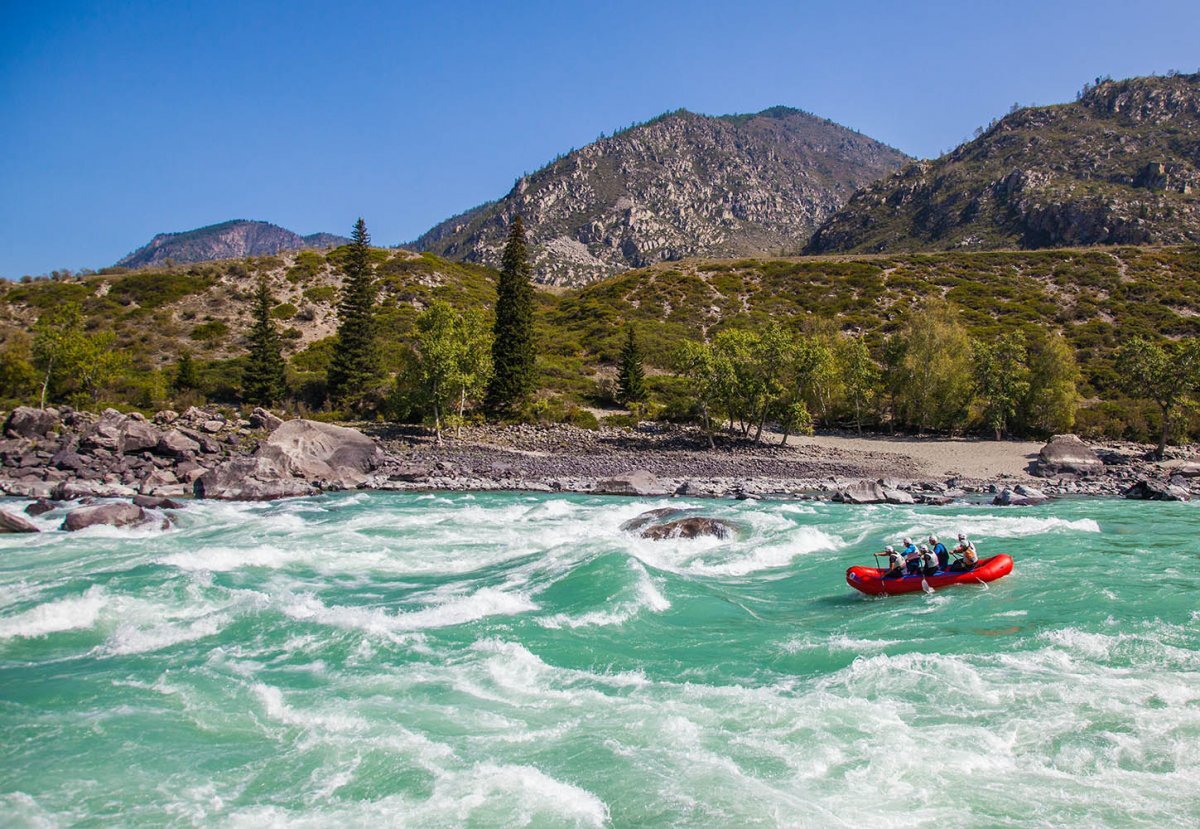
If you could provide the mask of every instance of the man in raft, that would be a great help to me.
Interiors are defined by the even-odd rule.
[[[907,537],[903,539],[903,554],[908,574],[917,575],[921,574],[922,566],[921,553],[911,539]]]
[[[951,553],[958,557],[947,569],[954,572],[964,572],[972,570],[978,562],[978,554],[974,545],[965,534],[961,533],[957,536],[959,543]]]
[[[899,578],[904,575],[905,565],[904,557],[893,547],[889,545],[885,547],[884,552],[888,556],[889,567],[888,571],[884,573],[883,578]]]
[[[949,553],[946,546],[938,540],[937,536],[931,534],[928,539],[928,542],[932,551],[937,558],[939,568],[943,570],[947,569],[949,565]]]

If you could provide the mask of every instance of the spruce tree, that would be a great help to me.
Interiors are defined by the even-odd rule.
[[[191,351],[185,349],[177,358],[172,386],[176,392],[184,392],[196,389],[199,384]]]
[[[629,326],[627,333],[627,339],[621,351],[618,373],[618,399],[623,405],[630,406],[645,402],[646,397],[645,378],[642,354],[636,340],[633,327]]]
[[[248,353],[247,362],[243,375],[242,391],[245,401],[264,406],[269,406],[283,398],[286,392],[286,383],[280,339],[271,315],[273,300],[265,278],[259,278],[254,298],[253,321],[248,340]],[[190,366],[190,354],[187,360]]]
[[[497,288],[498,292],[492,349],[493,371],[485,399],[485,409],[492,415],[511,414],[522,406],[532,391],[534,380],[535,347],[533,324],[533,308],[534,298],[527,258],[524,228],[521,218],[516,216],[511,226],[502,260],[502,267]]]
[[[353,229],[352,240],[343,265],[345,279],[338,308],[339,325],[333,350],[332,360],[328,375],[328,396],[334,403],[357,407],[377,379],[375,307],[376,291],[370,260],[370,238],[363,219],[359,218]]]

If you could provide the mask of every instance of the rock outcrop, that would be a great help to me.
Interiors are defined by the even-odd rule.
[[[325,233],[302,236],[271,223],[260,221],[234,220],[182,232],[157,234],[150,242],[121,259],[116,265],[124,267],[142,267],[165,264],[169,260],[175,263],[188,263],[276,254],[283,251],[331,247],[350,242],[347,238]]]
[[[880,503],[903,504],[916,504],[916,498],[911,494],[894,487],[885,486],[885,481],[861,481],[836,490],[832,500],[836,502],[850,504],[875,504]]]
[[[1018,110],[995,122],[975,139],[936,160],[916,162],[860,191],[813,235],[806,252],[825,253],[1068,247],[1094,245],[1188,244],[1200,241],[1200,162],[1194,138],[1200,128],[1200,73],[1103,82],[1088,90],[1074,103]]]
[[[1045,503],[1050,499],[1042,490],[1024,485],[1018,485],[1012,488],[1005,488],[994,497],[992,504],[999,506],[1031,506]]]
[[[793,109],[778,107],[752,115],[713,117],[682,111],[669,113],[569,153],[536,172],[520,178],[509,195],[442,222],[415,241],[413,247],[453,259],[498,266],[510,223],[518,213],[524,219],[535,281],[556,285],[583,285],[627,269],[692,256],[778,255],[781,248],[796,252],[816,226],[840,206],[856,189],[896,169],[907,157],[892,148],[826,120]]]
[[[1048,478],[1065,476],[1088,477],[1103,473],[1104,464],[1095,451],[1074,434],[1054,435],[1041,449],[1034,470],[1035,475]]]

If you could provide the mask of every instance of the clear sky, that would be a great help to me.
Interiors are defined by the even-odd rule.
[[[806,108],[918,156],[936,156],[1014,104],[1069,102],[1084,82],[1104,74],[1119,77],[1200,69],[1200,3],[1195,0],[988,2],[654,2],[285,2],[160,0],[156,2],[0,2],[0,276],[109,265],[159,232],[184,230],[233,218],[266,219],[298,232],[348,232],[357,215],[364,216],[377,244],[400,244],[456,212],[505,194],[519,175],[602,134],[677,107],[713,114],[756,111],[777,104]]]

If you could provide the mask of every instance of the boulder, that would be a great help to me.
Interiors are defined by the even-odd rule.
[[[433,475],[433,471],[428,465],[405,463],[390,469],[387,476],[389,480],[395,481],[415,483],[426,482]]]
[[[593,489],[596,494],[642,496],[663,496],[671,494],[671,489],[659,481],[656,476],[646,470],[637,470],[629,473],[597,481]]]
[[[4,434],[10,438],[22,438],[43,437],[54,431],[60,425],[60,416],[56,410],[21,406],[14,409],[9,415],[4,424]]]
[[[26,514],[35,517],[54,510],[57,506],[52,502],[45,498],[38,498],[35,502],[28,505],[25,509]]]
[[[10,513],[4,510],[0,510],[0,533],[35,533],[40,532],[39,528],[24,517]]]
[[[257,452],[258,456],[275,462],[281,470],[304,481],[315,482],[323,489],[343,489],[361,486],[383,460],[383,452],[373,440],[355,429],[296,418],[283,424],[273,432]]]
[[[901,490],[886,486],[881,481],[867,481],[863,480],[840,489],[834,493],[832,500],[836,502],[851,504],[872,504],[881,503],[904,504],[914,504],[917,500],[909,493]]]
[[[160,497],[145,495],[135,495],[132,500],[135,505],[141,507],[148,509],[182,509],[184,504],[165,497]]]
[[[155,449],[162,438],[162,432],[142,419],[138,420],[131,417],[119,426],[120,436],[120,450],[127,455]]]
[[[1190,493],[1184,488],[1159,481],[1147,479],[1141,479],[1125,490],[1122,494],[1124,498],[1138,500],[1173,501],[1190,501]]]
[[[1041,450],[1034,466],[1034,475],[1049,478],[1069,475],[1085,477],[1101,474],[1104,470],[1104,464],[1094,451],[1078,437],[1073,434],[1054,435]]]
[[[158,454],[171,457],[182,458],[194,456],[200,449],[200,444],[183,434],[177,429],[172,429],[162,434],[154,450]]]
[[[119,502],[79,508],[72,511],[66,516],[61,528],[68,531],[77,531],[88,527],[102,524],[117,527],[131,526],[143,523],[148,519],[143,508],[131,503]]]
[[[1019,485],[1014,488],[1005,488],[993,498],[992,504],[1002,506],[1031,506],[1046,503],[1049,499],[1041,490],[1023,485]]]
[[[621,524],[620,529],[626,532],[634,532],[642,529],[649,525],[665,519],[681,515],[683,510],[671,507],[648,510]]]
[[[194,497],[227,500],[268,500],[317,494],[320,490],[310,482],[293,476],[283,469],[273,460],[259,456],[236,458],[199,476],[193,483]]]
[[[51,497],[60,501],[75,500],[88,497],[130,497],[136,494],[133,488],[121,484],[102,481],[78,480],[66,480],[58,483],[54,486]]]
[[[688,539],[709,536],[722,539],[729,538],[733,533],[733,527],[722,520],[700,516],[693,516],[661,524],[649,526],[642,530],[641,537],[652,540],[675,539],[673,538]]]
[[[1177,476],[1188,479],[1200,477],[1200,461],[1190,460],[1184,460],[1173,463],[1164,464],[1164,467],[1168,468],[1172,476]]]
[[[280,426],[284,421],[266,409],[259,407],[254,409],[249,418],[249,423],[252,428],[261,429],[272,432]]]

